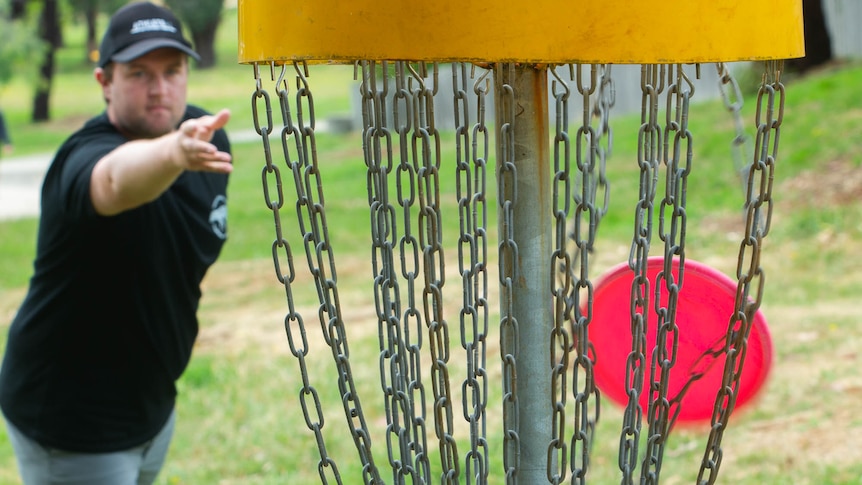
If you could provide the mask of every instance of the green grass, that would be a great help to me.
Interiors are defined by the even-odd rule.
[[[2,240],[2,252],[3,256],[0,260],[0,272],[3,276],[0,285],[0,290],[20,287],[26,284],[29,279],[32,268],[30,264],[35,254],[35,245],[38,220],[28,218],[16,220],[0,222],[0,240]]]
[[[726,456],[718,482],[749,484],[853,484],[862,478],[862,424],[855,412],[860,391],[858,346],[862,344],[856,311],[862,265],[856,255],[862,232],[862,209],[840,183],[852,183],[862,161],[860,148],[862,65],[850,64],[789,80],[775,188],[775,219],[763,255],[767,276],[764,308],[775,340],[776,362],[773,376],[757,404],[737,418],[724,439]],[[172,450],[159,484],[253,484],[310,483],[317,481],[317,446],[300,410],[302,376],[287,348],[283,320],[287,308],[285,292],[274,276],[272,256],[275,223],[262,192],[277,193],[272,173],[263,178],[265,163],[260,141],[240,141],[234,143],[235,170],[230,187],[230,235],[222,258],[207,278],[201,312],[201,338],[189,368],[180,381],[179,422]],[[374,462],[387,470],[385,420],[379,384],[378,343],[370,269],[369,220],[361,134],[318,134],[316,150],[327,213],[327,229],[338,270],[338,290],[350,340],[350,360],[374,442]],[[730,151],[734,123],[719,101],[694,105],[690,124],[696,157],[688,188],[688,257],[709,263],[732,275],[740,242],[742,193]],[[337,459],[345,483],[359,483],[356,455],[345,423],[331,357],[320,338],[316,292],[296,230],[295,186],[276,145],[273,162],[280,167],[285,203],[279,213],[298,276],[291,286],[297,309],[305,318],[312,351],[307,358],[308,376],[323,401],[327,451]],[[17,155],[51,152],[73,128],[103,107],[90,67],[80,61],[82,32],[71,30],[60,56],[52,106],[53,122],[29,124],[30,85],[21,78],[0,92],[0,100],[13,127]],[[637,191],[637,116],[613,117],[614,155],[608,165],[612,205],[600,228],[594,275],[628,256]],[[252,131],[253,69],[235,64],[235,11],[228,12],[220,33],[218,70],[193,72],[189,99],[213,111],[226,106],[234,113],[228,130],[238,135]],[[444,304],[450,329],[452,387],[459,396],[464,366],[458,328],[459,289],[453,133],[441,133],[443,167],[440,174],[447,275]],[[0,221],[0,349],[5,343],[5,329],[24,293],[34,251],[36,220]],[[312,66],[310,79],[318,120],[350,110],[352,66]],[[590,483],[618,483],[617,458],[621,411],[609,403],[603,403]],[[680,429],[671,438],[662,476],[670,483],[687,483],[696,477],[706,429]],[[490,475],[501,479],[500,400],[496,298],[491,300],[491,334],[488,339]],[[12,453],[5,434],[0,431],[0,483],[17,483]],[[430,412],[427,418],[428,447],[439,471],[439,455]],[[750,130],[754,117],[755,100],[748,97],[743,117]],[[487,203],[492,233],[497,225],[493,198]],[[467,445],[460,426],[458,450],[463,457]],[[459,399],[454,410],[456,426],[463,424]],[[431,379],[425,378],[426,402],[431,403]],[[489,235],[489,253],[495,253],[496,234]],[[494,186],[493,169],[489,169],[487,183]],[[846,199],[833,200],[844,189]]]

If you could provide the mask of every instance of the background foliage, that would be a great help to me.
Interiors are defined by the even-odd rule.
[[[31,60],[41,56],[44,48],[42,42],[33,35],[33,24],[19,21],[14,22],[9,19],[9,6],[7,2],[0,2],[0,95],[4,86],[8,84],[15,75],[26,77],[31,70],[36,71]]]

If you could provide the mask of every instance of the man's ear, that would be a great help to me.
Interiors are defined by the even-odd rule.
[[[99,67],[94,69],[94,77],[101,86],[105,86],[109,82],[107,78],[107,74],[103,68]]]
[[[111,77],[102,67],[97,67],[94,71],[94,77],[95,79],[101,87],[105,101],[109,101],[109,90],[108,88],[111,82]]]

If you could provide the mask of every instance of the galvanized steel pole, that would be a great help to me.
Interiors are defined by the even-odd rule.
[[[521,484],[547,483],[548,447],[551,439],[552,415],[550,367],[550,340],[553,324],[550,288],[551,274],[550,255],[552,251],[552,217],[548,117],[548,68],[531,66],[504,64],[495,68],[495,108],[498,134],[497,143],[497,175],[512,168],[501,167],[501,163],[515,163],[512,184],[498,198],[515,198],[510,211],[499,211],[500,244],[511,244],[517,248],[516,257],[510,262],[514,276],[509,296],[501,290],[501,312],[511,311],[517,326],[516,338],[512,339],[510,333],[503,331],[503,347],[513,350],[516,359],[514,388],[517,398],[517,418],[515,422],[519,445],[515,480]],[[509,132],[499,133],[505,123]]]

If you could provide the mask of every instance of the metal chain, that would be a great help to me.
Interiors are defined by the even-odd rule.
[[[658,122],[658,109],[659,97],[664,89],[664,66],[644,64],[641,68],[641,124],[638,134],[638,164],[640,169],[639,198],[635,210],[633,240],[628,262],[629,267],[634,273],[630,304],[632,349],[626,361],[626,380],[627,402],[624,413],[619,448],[619,466],[623,476],[621,484],[632,485],[639,455],[639,445],[643,414],[640,398],[642,392],[646,365],[646,336],[649,310],[650,284],[647,265],[653,229],[653,211],[656,192],[661,142],[661,128]]]
[[[580,175],[581,192],[575,191],[573,195],[575,205],[573,240],[578,251],[579,259],[573,261],[579,270],[575,276],[569,300],[574,313],[572,321],[576,347],[575,370],[573,378],[573,395],[575,402],[575,428],[571,446],[573,482],[586,484],[586,474],[596,426],[600,417],[600,401],[599,390],[595,385],[593,367],[595,353],[589,338],[589,326],[592,321],[594,289],[589,274],[589,255],[593,253],[600,219],[607,210],[609,191],[604,175],[604,160],[599,157],[600,136],[591,123],[592,114],[591,99],[600,87],[599,80],[599,65],[590,65],[589,84],[584,86],[584,66],[579,64],[575,73],[577,90],[583,99],[582,124],[578,131],[576,154],[576,173]],[[596,206],[598,190],[603,185],[604,196],[603,207]],[[594,400],[592,414],[590,410],[590,399]]]
[[[567,145],[563,164],[557,163],[559,150],[555,150],[555,166],[566,170],[565,180],[572,173],[578,175],[573,182],[575,189],[566,188],[565,194],[554,193],[555,205],[559,206],[558,198],[571,196],[575,204],[574,213],[570,215],[567,202],[564,210],[573,218],[573,232],[569,236],[574,243],[574,251],[568,255],[568,286],[565,298],[565,316],[572,324],[573,346],[575,350],[575,364],[572,377],[572,393],[575,405],[573,434],[571,444],[571,475],[573,483],[585,483],[595,428],[600,416],[599,392],[594,382],[593,369],[595,355],[589,337],[589,326],[592,320],[593,286],[589,276],[589,255],[593,252],[599,221],[607,207],[608,193],[606,180],[602,182],[604,169],[600,149],[600,135],[592,124],[592,117],[595,111],[607,108],[607,95],[603,87],[608,87],[609,79],[605,77],[599,82],[599,73],[604,67],[597,65],[588,66],[589,74],[584,73],[585,65],[577,65],[576,69],[570,65],[570,74],[582,101],[582,122],[577,131],[575,167],[571,167]],[[556,92],[558,114],[560,109],[567,113],[566,93]],[[568,131],[566,118],[558,122],[558,136]],[[602,209],[595,204],[600,185],[604,194]],[[605,108],[596,108],[591,101],[597,93],[595,104],[605,103]],[[600,123],[608,123],[606,110],[605,116],[599,119]],[[565,243],[558,231],[557,244]],[[560,317],[559,301],[555,319]],[[595,401],[591,415],[590,399]],[[601,131],[610,128],[605,124]],[[589,81],[585,86],[585,76]]]
[[[724,63],[717,63],[719,93],[727,110],[731,113],[734,123],[735,135],[731,143],[732,153],[735,169],[739,175],[744,189],[747,184],[750,161],[746,163],[750,156],[746,155],[746,145],[749,138],[744,128],[744,123],[742,118],[743,96],[736,80]],[[688,378],[675,397],[671,398],[670,405],[672,412],[669,425],[669,430],[673,429],[681,410],[681,404],[685,396],[693,385],[711,371],[724,355],[725,342],[726,336],[719,336],[709,348],[701,353],[689,367],[687,372]]]
[[[409,437],[405,422],[410,414],[410,404],[406,398],[408,384],[406,348],[400,325],[400,290],[395,262],[394,249],[397,245],[396,212],[389,199],[388,175],[392,172],[394,163],[391,133],[386,122],[386,96],[389,85],[388,65],[384,62],[379,74],[376,63],[362,63],[362,81],[360,88],[362,94],[364,130],[363,135],[363,149],[367,171],[368,200],[370,211],[372,250],[371,260],[374,283],[374,299],[378,321],[379,359],[380,382],[383,394],[386,419],[386,440],[389,463],[393,472],[395,483],[404,484],[404,475],[415,475],[407,444]]]
[[[444,266],[439,183],[440,142],[434,119],[433,97],[437,88],[437,65],[430,83],[426,66],[395,62],[392,118],[398,139],[396,153],[388,119],[390,64],[362,61],[362,107],[372,241],[372,266],[380,348],[379,365],[387,422],[387,452],[396,483],[431,483],[426,437],[425,392],[419,365],[424,323],[429,331],[435,426],[441,455],[441,483],[460,483],[461,463],[454,437],[452,395],[449,386],[449,329],[443,317]],[[624,484],[633,484],[644,409],[640,404],[646,365],[646,327],[651,295],[659,321],[649,385],[649,430],[640,483],[658,484],[667,436],[673,425],[682,396],[668,396],[669,375],[675,362],[678,334],[676,307],[685,274],[686,180],[693,160],[687,114],[694,88],[681,66],[643,66],[641,127],[638,138],[639,192],[629,264],[635,275],[630,300],[632,351],[626,363],[628,398],[620,440],[619,462]],[[577,85],[584,102],[583,120],[576,139],[576,168],[571,167],[567,105],[571,91],[558,76],[552,89],[557,109],[555,145],[554,206],[556,237],[553,258],[554,328],[551,335],[552,433],[548,449],[548,481],[555,484],[564,481],[568,459],[573,483],[585,483],[593,432],[599,413],[599,397],[592,378],[593,356],[587,332],[593,308],[588,256],[609,198],[604,166],[613,141],[606,113],[614,101],[608,66],[593,65],[585,87],[581,65],[577,65]],[[485,484],[488,478],[486,337],[488,333],[486,167],[489,143],[485,115],[489,70],[473,83],[479,114],[470,134],[466,64],[452,65],[456,126],[456,169],[460,227],[458,260],[464,298],[459,317],[461,343],[468,367],[462,385],[463,416],[470,426],[470,449],[464,457],[467,483]],[[297,227],[318,294],[320,329],[335,361],[345,414],[362,466],[363,484],[382,484],[371,453],[371,440],[354,383],[337,288],[334,256],[330,246],[316,149],[314,104],[304,64],[295,64],[296,90],[293,102],[288,97],[285,65],[276,83],[282,119],[281,144],[296,190]],[[780,81],[780,64],[768,64],[774,71],[765,75],[758,96],[754,160],[746,174],[746,230],[738,256],[736,304],[722,351],[726,357],[722,386],[716,400],[709,439],[697,483],[714,484],[722,458],[721,439],[735,404],[752,319],[762,300],[764,278],[759,251],[771,224],[773,175],[784,103],[784,88]],[[518,248],[514,240],[513,208],[517,202],[513,127],[515,112],[513,87],[503,83],[498,118],[499,265],[501,293],[500,349],[503,366],[504,465],[507,483],[516,483],[520,450],[516,369],[519,326],[512,307],[513,282],[517,279]],[[325,447],[323,406],[308,374],[308,338],[306,325],[295,307],[292,288],[296,275],[292,251],[282,227],[283,181],[270,144],[274,127],[271,102],[256,65],[252,105],[255,131],[260,135],[266,160],[262,173],[264,199],[274,218],[276,237],[271,247],[276,276],[285,289],[289,309],[283,325],[301,376],[300,403],[307,427],[314,433],[319,455],[318,468],[322,483],[343,483],[339,469]],[[651,288],[647,268],[661,155],[666,168],[666,191],[659,210],[659,235],[664,243],[664,267]],[[574,431],[568,452],[565,436],[569,358],[575,349],[572,389],[575,404]],[[734,147],[744,145],[738,106],[722,88],[722,95],[738,126]],[[667,78],[666,132],[658,124],[658,100]],[[738,86],[719,65],[719,76],[738,93]],[[576,243],[574,256],[565,250],[568,236]],[[566,219],[573,213],[574,230],[566,234]],[[590,415],[590,396],[595,396],[594,417]],[[403,235],[398,231],[398,217],[403,221]]]
[[[393,94],[393,118],[399,139],[399,162],[396,166],[391,132],[388,127],[386,101],[390,86],[389,64],[384,61],[379,67],[373,62],[364,62],[361,90],[363,102],[364,140],[372,230],[372,262],[379,330],[381,384],[384,396],[387,422],[387,450],[396,483],[404,483],[408,476],[412,483],[427,483],[431,481],[426,442],[424,392],[421,377],[420,355],[422,335],[422,315],[416,303],[416,279],[420,277],[419,255],[421,242],[414,235],[412,224],[417,195],[421,190],[419,159],[414,150],[410,150],[414,130],[420,130],[414,94],[408,86],[409,82],[404,63],[395,63],[395,90]],[[393,176],[404,227],[404,234],[399,238],[397,227],[397,212],[391,200],[390,181]],[[400,275],[406,282],[406,298],[402,299],[396,260],[400,259]],[[402,310],[401,305],[405,299],[408,307]]]
[[[659,236],[664,243],[664,264],[655,281],[654,304],[657,316],[655,348],[652,355],[648,412],[649,434],[647,439],[641,482],[650,485],[658,484],[672,412],[669,391],[670,373],[676,361],[679,336],[679,327],[676,319],[679,295],[684,283],[685,243],[687,214],[686,209],[687,178],[691,171],[692,155],[692,135],[688,128],[690,100],[695,88],[680,64],[669,68],[663,158],[666,171],[665,194],[659,212]],[[663,289],[667,295],[666,303],[662,299]],[[674,273],[674,259],[678,262]]]
[[[599,82],[596,99],[593,108],[593,114],[598,120],[595,131],[597,155],[596,188],[596,200],[602,200],[601,206],[597,206],[596,226],[600,224],[601,220],[608,211],[610,200],[610,187],[606,172],[606,160],[611,157],[613,148],[613,132],[610,123],[610,113],[615,104],[615,87],[611,73],[611,64],[603,64],[598,66],[599,70]]]
[[[501,288],[500,350],[503,367],[503,381],[502,385],[504,442],[503,458],[506,481],[509,485],[517,483],[517,474],[520,452],[518,397],[516,383],[516,366],[519,330],[513,307],[513,293],[514,283],[519,278],[518,269],[518,247],[514,239],[515,223],[513,218],[514,208],[517,203],[517,174],[515,162],[514,126],[515,116],[514,89],[510,84],[496,84],[501,91],[497,93],[498,133],[498,144],[501,154],[498,161],[497,183],[498,187],[498,217],[500,225],[499,260],[499,277]],[[510,64],[499,64],[495,66],[497,79],[502,79],[503,69],[509,70],[507,79],[511,79],[514,66]],[[484,103],[484,98],[480,96],[480,110]]]
[[[738,174],[744,191],[747,180],[751,157],[746,147],[749,140],[742,117],[743,97],[740,87],[737,81],[732,74],[725,63],[716,63],[719,93],[726,109],[730,112],[733,119],[735,135],[731,143],[732,152],[735,169]]]
[[[441,164],[440,141],[434,118],[433,97],[438,87],[438,67],[434,63],[431,88],[426,85],[426,65],[420,64],[418,73],[411,65],[405,64],[411,74],[409,79],[413,118],[413,132],[411,142],[411,154],[416,172],[419,204],[418,223],[419,245],[423,259],[424,286],[422,290],[425,321],[429,334],[432,360],[431,373],[434,396],[435,427],[439,441],[442,466],[441,484],[459,483],[460,471],[457,447],[455,443],[452,404],[453,400],[449,384],[449,371],[447,366],[450,357],[448,325],[443,316],[443,288],[445,281],[445,271],[442,242],[439,172]]]
[[[755,119],[756,131],[753,160],[747,177],[745,202],[746,218],[745,234],[740,245],[736,274],[738,281],[733,314],[730,318],[724,349],[725,360],[721,387],[717,395],[711,422],[711,429],[698,476],[698,484],[712,484],[716,481],[723,455],[721,441],[735,405],[753,319],[762,302],[765,274],[760,264],[760,258],[763,240],[767,235],[771,225],[773,180],[778,151],[779,135],[784,113],[785,89],[780,80],[783,61],[769,61],[758,92]]]
[[[489,89],[488,71],[473,84],[473,91],[483,100],[476,125],[472,127],[472,146],[469,110],[467,63],[452,63],[455,130],[456,164],[456,194],[458,203],[460,228],[459,236],[458,265],[463,287],[463,304],[459,315],[460,325],[461,345],[465,352],[467,374],[462,384],[462,406],[464,418],[469,424],[470,447],[465,460],[465,473],[467,484],[486,484],[489,476],[486,413],[488,390],[488,374],[486,370],[486,353],[489,318],[488,305],[486,176],[489,147],[488,131],[485,124],[484,99]]]
[[[724,63],[716,63],[719,93],[726,108],[731,114],[734,122],[735,135],[731,143],[733,159],[735,168],[745,187],[750,164],[743,161],[748,158],[745,154],[748,137],[745,131],[741,113],[743,105],[743,96],[736,80]],[[694,384],[701,379],[718,363],[720,358],[724,355],[725,337],[721,336],[706,350],[701,353],[689,367],[687,372],[688,378],[676,395],[670,401],[671,414],[668,429],[672,431],[681,410],[681,404],[685,396]]]
[[[742,117],[743,97],[738,82],[724,63],[717,63],[718,83],[719,92],[726,109],[731,113],[734,123],[735,135],[731,143],[734,166],[741,179],[744,195],[746,191],[749,170],[751,165],[750,157],[747,153],[746,147],[749,137],[745,130]],[[724,354],[726,336],[721,336],[691,364],[688,373],[689,377],[675,398],[671,400],[671,406],[677,408],[672,417],[670,427],[672,429],[680,410],[679,404],[693,384],[698,381],[717,364]]]
[[[572,261],[566,249],[568,217],[571,211],[569,194],[571,194],[570,169],[570,141],[568,133],[568,100],[570,93],[568,85],[560,78],[555,69],[550,70],[555,79],[552,83],[551,88],[556,110],[554,145],[554,168],[552,200],[555,225],[554,249],[551,256],[552,272],[551,290],[554,304],[554,325],[550,338],[551,389],[552,393],[551,400],[553,404],[551,438],[548,448],[547,475],[549,482],[556,485],[563,482],[567,475],[568,449],[566,435],[566,409],[571,339],[566,323],[572,310],[569,299],[572,292],[574,270]]]
[[[576,176],[572,181],[571,152],[568,119],[568,99],[572,90],[555,70],[551,71],[555,79],[551,88],[556,108],[554,163],[553,213],[555,220],[555,246],[552,257],[552,275],[559,277],[550,290],[555,297],[554,326],[551,337],[551,363],[553,402],[552,431],[548,454],[548,478],[551,483],[559,483],[564,479],[568,455],[565,444],[565,417],[570,353],[573,348],[577,354],[573,376],[573,395],[576,406],[571,451],[571,479],[585,484],[595,429],[600,416],[600,394],[594,384],[593,371],[595,353],[588,336],[588,326],[592,319],[593,289],[589,276],[588,255],[592,253],[598,227],[609,206],[610,189],[606,176],[606,161],[612,150],[612,133],[609,121],[610,111],[616,101],[610,65],[591,65],[589,86],[583,86],[583,65],[569,65],[570,79],[574,82],[577,70],[576,89],[582,100],[582,124],[577,133]],[[571,215],[570,194],[575,204],[572,233],[566,234],[567,221]],[[590,417],[589,401],[591,393],[595,396],[593,413]],[[570,333],[564,322],[573,322]],[[568,240],[574,243],[570,250],[566,249]],[[598,120],[596,126],[591,125],[593,116]]]
[[[292,173],[295,185],[298,231],[304,242],[310,274],[313,275],[320,303],[318,314],[323,338],[331,350],[338,373],[338,384],[346,417],[362,466],[363,484],[382,484],[371,453],[371,440],[351,371],[345,330],[339,303],[335,266],[325,219],[324,201],[315,146],[315,123],[313,97],[309,88],[304,65],[295,64],[297,87],[295,104],[298,123],[293,122],[285,77],[287,66],[282,66],[276,85],[283,123],[280,136],[285,162]],[[295,277],[292,251],[283,231],[281,211],[285,202],[280,169],[273,163],[270,136],[274,128],[270,96],[263,86],[259,65],[255,62],[254,69],[256,88],[251,99],[255,131],[261,136],[266,162],[262,172],[263,193],[268,209],[272,211],[275,224],[276,238],[271,247],[276,277],[284,286],[289,309],[283,322],[291,352],[297,360],[303,384],[299,394],[301,407],[307,427],[314,433],[319,453],[318,470],[322,483],[343,483],[336,463],[328,454],[322,432],[325,422],[318,392],[310,383],[307,364],[308,342],[306,328],[302,317],[295,308],[292,287]],[[263,125],[259,104],[264,102],[265,120]],[[296,148],[296,153],[292,155],[289,147],[291,138]],[[271,191],[274,186],[276,192],[274,200]]]

